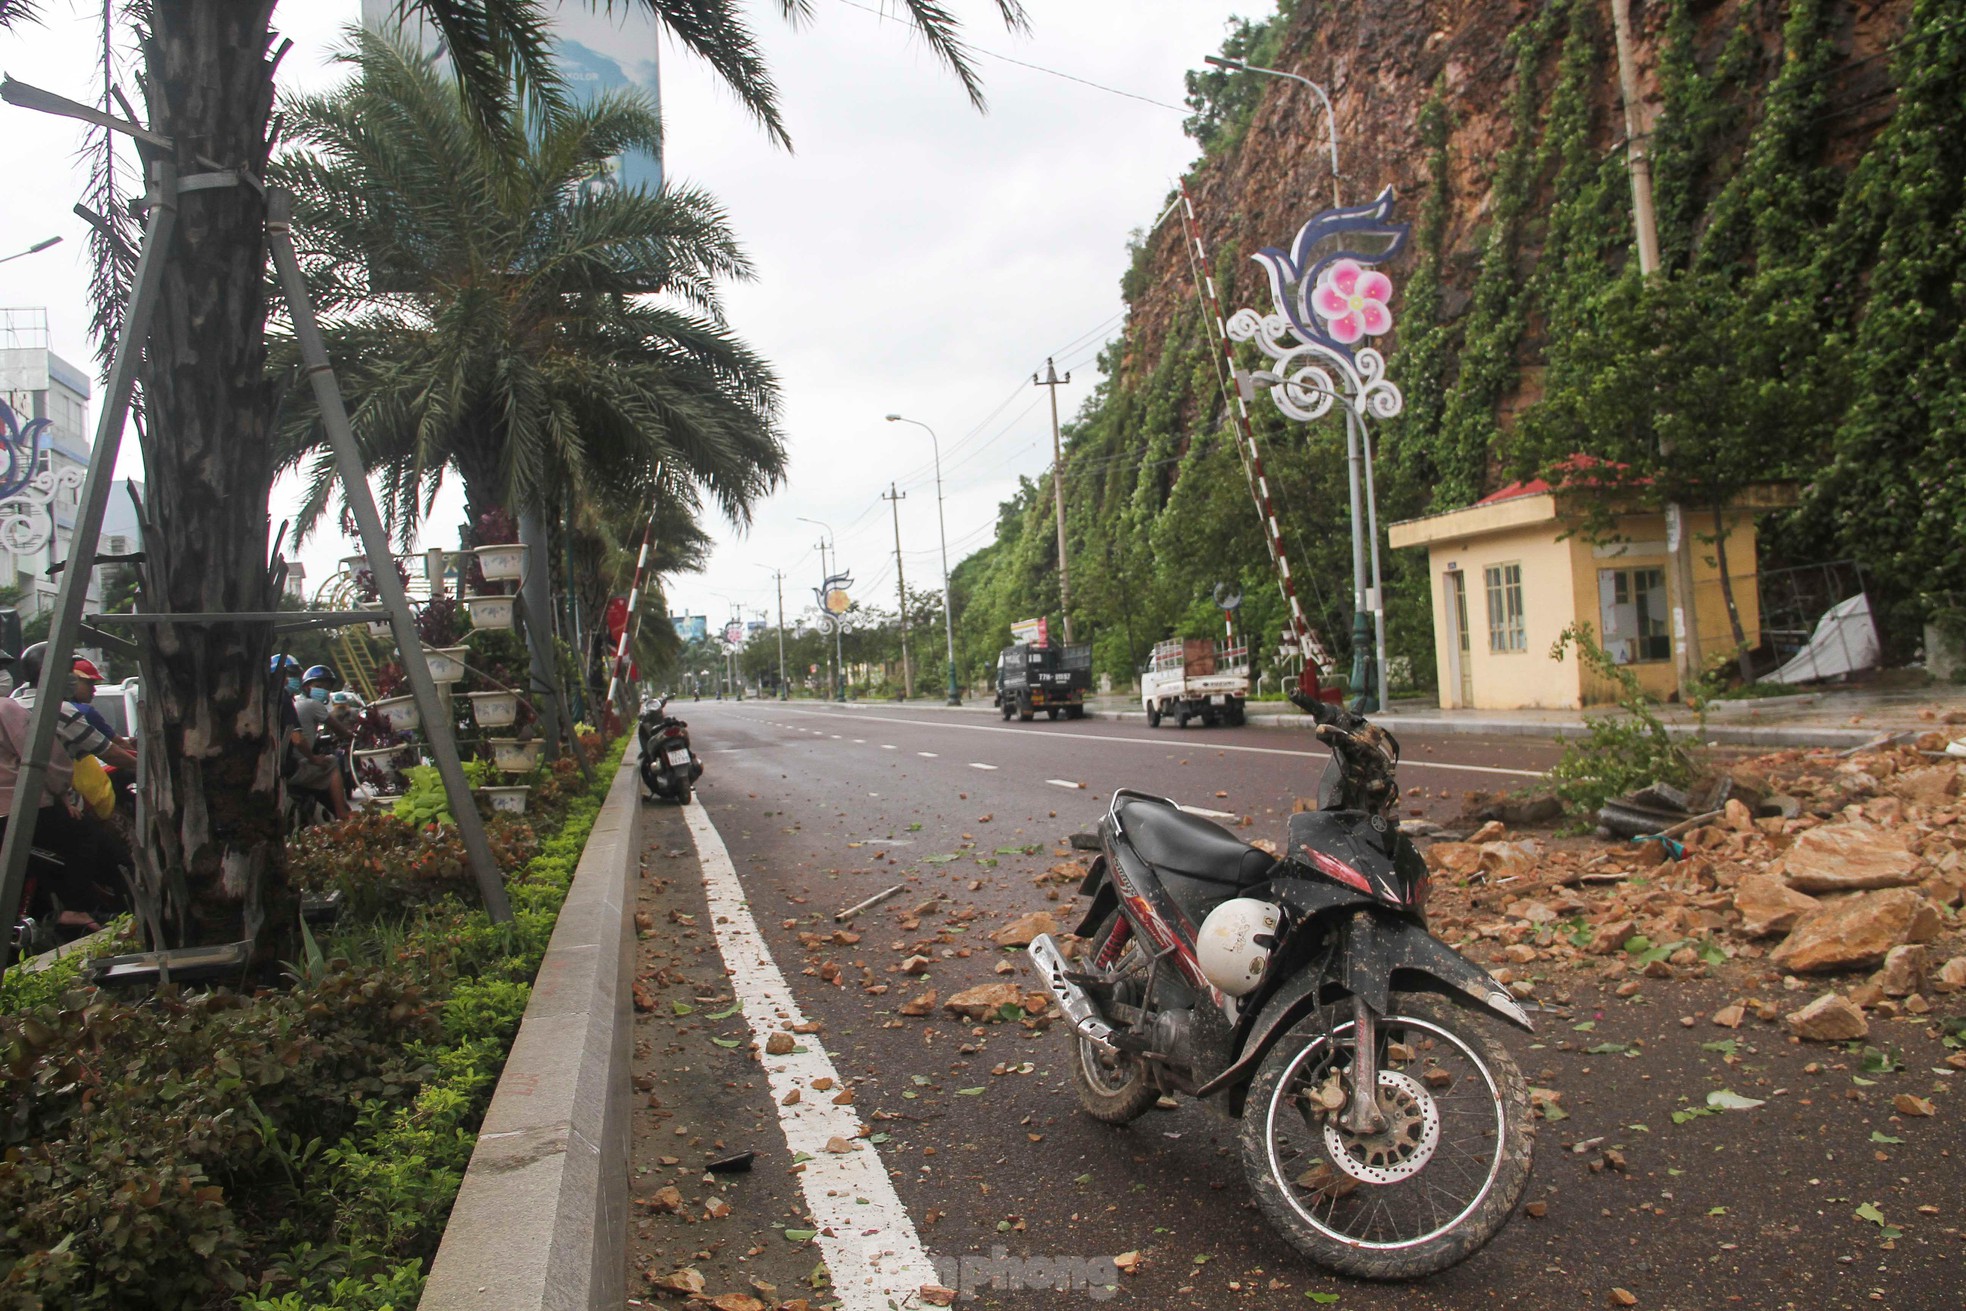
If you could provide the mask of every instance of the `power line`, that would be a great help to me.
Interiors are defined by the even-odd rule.
[[[1186,107],[1174,105],[1135,93],[1104,85],[1079,76],[1019,59],[977,46],[965,45],[963,51],[1042,73],[1110,94],[1184,114],[1192,112]],[[885,22],[903,23],[899,18],[853,0],[838,0],[844,5],[875,16]]]

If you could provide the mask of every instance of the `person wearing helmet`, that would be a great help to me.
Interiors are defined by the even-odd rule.
[[[321,734],[330,716],[329,691],[325,683],[338,681],[326,666],[315,666],[302,673],[296,660],[289,656],[275,656],[272,671],[293,694],[275,698],[282,703],[281,726],[284,741],[283,770],[291,787],[323,795],[336,819],[346,819],[351,812],[346,797],[339,758],[334,750],[322,751]]]
[[[57,735],[71,760],[84,755],[94,755],[106,766],[133,770],[137,762],[134,751],[117,743],[112,734],[93,726],[74,702],[64,700],[59,713]],[[33,644],[22,651],[16,662],[19,684],[12,693],[12,698],[31,710],[36,702],[46,650],[46,642]]]
[[[104,679],[103,673],[89,660],[78,655],[72,662],[73,672],[69,700],[89,723],[122,747],[133,752],[136,746],[134,738],[117,735],[113,726],[93,704],[98,686]]]
[[[34,800],[37,807],[33,843],[36,852],[29,865],[30,883],[22,907],[6,909],[40,917],[60,907],[55,923],[68,935],[96,931],[104,919],[120,910],[121,878],[117,867],[128,864],[128,854],[110,831],[73,810],[69,800],[74,764],[58,735],[46,764],[41,795]],[[18,795],[17,785],[27,747],[31,712],[27,700],[0,697],[0,835],[18,808],[29,802]]]

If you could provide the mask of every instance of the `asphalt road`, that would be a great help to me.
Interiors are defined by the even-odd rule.
[[[1144,1307],[1556,1308],[1620,1305],[1619,1289],[1647,1308],[1964,1307],[1960,1101],[1930,1021],[1874,1027],[1883,1065],[1838,1048],[1800,1047],[1758,1020],[1734,1033],[1683,1023],[1746,995],[1785,999],[1777,980],[1650,983],[1626,1000],[1593,977],[1548,979],[1538,997],[1568,1010],[1507,1041],[1532,1084],[1561,1092],[1565,1119],[1542,1124],[1528,1199],[1541,1203],[1467,1263],[1419,1285],[1375,1286],[1339,1279],[1304,1263],[1255,1213],[1234,1154],[1236,1126],[1187,1102],[1115,1131],[1080,1114],[1069,1080],[1066,1031],[896,1015],[912,995],[1005,980],[1037,986],[1021,952],[994,948],[987,933],[1022,912],[1051,908],[1070,927],[1073,889],[1036,881],[1119,786],[1155,792],[1222,817],[1246,836],[1278,839],[1293,799],[1312,794],[1324,754],[1306,734],[1256,729],[1180,730],[1087,721],[1009,725],[971,711],[706,702],[681,705],[707,769],[697,796],[725,846],[764,943],[864,1121],[878,1132],[870,1149],[946,1284],[962,1278],[954,1262],[1047,1285],[1124,1252],[1142,1256],[1116,1289],[990,1288],[960,1305],[1055,1306],[1097,1301]],[[716,1294],[764,1276],[782,1298],[825,1291],[785,1286],[818,1256],[798,1240],[811,1212],[797,1173],[742,1016],[724,1012],[747,983],[724,979],[674,808],[648,807],[645,905],[661,912],[643,963],[674,962],[639,1043],[649,1081],[669,1080],[637,1144],[640,1196],[669,1168],[693,1210],[720,1196],[734,1212],[717,1221],[642,1212],[637,1268],[695,1262]],[[1556,747],[1531,740],[1445,737],[1405,740],[1407,807],[1446,820],[1467,791],[1514,787],[1556,759]],[[898,882],[908,890],[854,921],[859,941],[836,940],[832,914]],[[753,1176],[698,1177],[711,1147],[759,1151]],[[1765,1102],[1752,1110],[1685,1116],[1721,1087]],[[1931,1100],[1934,1117],[1903,1118],[1892,1107],[1901,1092]],[[917,952],[931,961],[920,978],[899,971]]]

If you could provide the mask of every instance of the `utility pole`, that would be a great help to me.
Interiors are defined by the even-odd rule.
[[[1650,134],[1640,97],[1633,49],[1630,0],[1612,0],[1611,5],[1627,139],[1627,159],[1633,195],[1634,226],[1641,277],[1651,278],[1660,265],[1650,157]],[[1694,591],[1691,544],[1687,517],[1677,500],[1665,505],[1668,551],[1672,580],[1672,636],[1677,678],[1682,697],[1693,689],[1703,670]],[[1669,461],[1673,453],[1669,440],[1660,438],[1660,456]]]
[[[882,494],[882,498],[890,502],[893,514],[901,641],[905,699],[913,699],[912,671],[909,657],[907,600],[898,517],[898,502],[907,495],[897,491],[895,483],[891,480],[889,493]]]
[[[786,679],[785,630],[783,606],[783,589],[784,573],[776,568],[770,568],[776,584],[778,621],[777,628],[778,654],[778,675],[779,681],[778,698],[782,701],[789,699],[789,690]]]
[[[1066,538],[1063,481],[1062,446],[1056,392],[1059,386],[1069,384],[1072,378],[1069,372],[1061,379],[1056,372],[1052,359],[1048,357],[1044,376],[1033,374],[1033,385],[1047,387],[1050,391],[1050,402],[1054,447],[1054,483],[1061,608],[1065,644],[1072,643],[1072,629],[1069,594],[1069,578],[1066,554]]]

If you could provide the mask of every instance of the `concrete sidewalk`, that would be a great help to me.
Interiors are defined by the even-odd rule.
[[[1718,746],[1852,748],[1883,736],[1939,731],[1951,737],[1966,737],[1966,685],[1940,684],[1924,688],[1855,688],[1799,693],[1795,696],[1711,703],[1702,725],[1700,715],[1678,704],[1658,707],[1658,715],[1675,735]],[[1371,717],[1397,731],[1451,735],[1526,736],[1554,739],[1584,736],[1587,718],[1621,718],[1624,712],[1612,705],[1583,710],[1443,710],[1430,701],[1396,698],[1391,708]],[[1250,702],[1247,723],[1258,727],[1309,730],[1313,721],[1284,701]],[[1136,698],[1111,693],[1087,700],[1087,718],[1144,724],[1147,719]],[[846,702],[847,706],[947,710],[939,698],[917,698],[913,701],[865,699]],[[1001,712],[984,697],[965,700],[961,711],[997,717]]]

